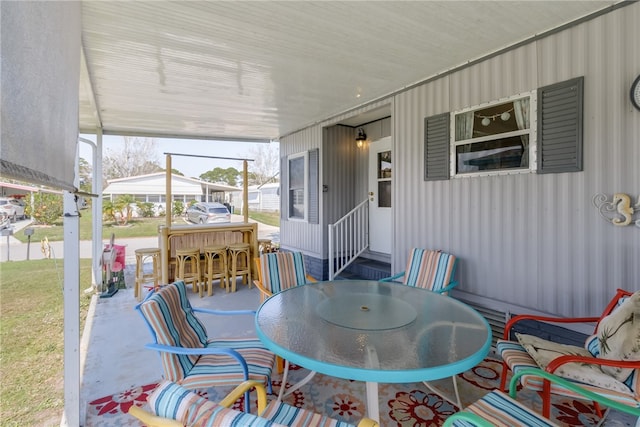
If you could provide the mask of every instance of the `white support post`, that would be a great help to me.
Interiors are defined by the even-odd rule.
[[[63,263],[64,282],[63,286],[64,318],[64,411],[60,426],[70,426],[80,426],[80,333],[79,329],[80,321],[80,306],[79,302],[80,288],[79,215],[76,201],[76,197],[72,192],[64,191],[63,196],[63,236],[64,240],[63,245],[64,258]],[[75,185],[78,186],[78,157],[76,145]]]
[[[103,225],[102,217],[103,205],[102,191],[103,185],[102,179],[103,175],[103,149],[102,133],[101,129],[97,129],[96,136],[96,145],[93,150],[92,181],[92,193],[99,196],[92,200],[92,267],[93,275],[92,282],[94,286],[102,282],[102,269],[100,264],[103,248],[103,237],[102,233]]]

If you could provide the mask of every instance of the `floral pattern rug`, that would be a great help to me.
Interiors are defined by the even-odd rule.
[[[379,384],[379,390],[381,426],[418,427],[440,426],[449,415],[458,411],[457,405],[451,403],[430,390],[422,383],[405,384]],[[316,374],[312,381],[285,398],[286,402],[292,405],[314,410],[355,424],[366,414],[366,402],[365,383],[358,381],[352,381]],[[140,422],[126,413],[132,405],[145,406],[147,397],[156,386],[155,382],[91,401],[88,405],[86,427],[101,427],[142,426]],[[501,363],[497,359],[487,358],[476,367],[457,376],[458,385],[463,406],[468,405],[499,385]],[[567,426],[595,426],[599,420],[592,405],[584,401],[570,399],[556,398],[552,402],[552,415],[557,423]],[[519,391],[518,400],[540,412],[541,400],[537,394],[529,391]],[[220,387],[197,391],[202,395],[213,401],[219,400],[231,389]],[[289,387],[307,375],[308,370],[292,365],[287,382]],[[432,386],[449,396],[453,396],[453,385],[450,378],[433,382]],[[281,376],[275,375],[273,379],[273,392],[272,399],[276,397],[281,385]],[[627,423],[608,423],[604,425],[622,426]],[[241,408],[240,399],[234,407]]]

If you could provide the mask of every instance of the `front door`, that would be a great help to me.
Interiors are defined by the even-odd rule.
[[[369,149],[369,229],[369,243],[371,251],[387,254],[391,254],[391,243],[392,233],[391,214],[392,164],[391,137],[386,137],[379,140],[371,142]]]

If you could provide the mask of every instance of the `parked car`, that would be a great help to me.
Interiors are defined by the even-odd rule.
[[[229,223],[231,219],[230,211],[222,204],[218,203],[209,203],[199,202],[188,208],[186,212],[186,217],[188,221],[199,224],[212,223]]]
[[[4,197],[0,197],[0,211],[6,214],[12,222],[15,222],[18,218],[23,219],[25,216],[25,203],[17,199],[10,198]]]

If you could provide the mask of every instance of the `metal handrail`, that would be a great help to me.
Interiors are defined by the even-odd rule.
[[[328,241],[329,249],[329,280],[333,280],[335,276],[341,272],[353,262],[369,245],[369,237],[368,230],[369,226],[368,205],[368,200],[367,198],[335,223],[328,225],[329,237]]]

